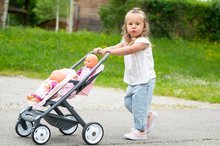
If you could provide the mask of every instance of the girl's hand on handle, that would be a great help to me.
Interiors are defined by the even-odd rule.
[[[93,50],[95,54],[100,54],[100,50],[103,48],[99,47],[94,49]]]
[[[107,48],[100,50],[99,53],[103,55],[107,53],[107,52],[111,53],[111,49],[107,47]]]

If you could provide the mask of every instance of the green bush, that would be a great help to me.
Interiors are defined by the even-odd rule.
[[[136,0],[138,1],[130,0],[125,0],[121,1],[115,0],[109,0],[109,4],[105,5],[100,8],[100,15],[103,26],[105,28],[109,31],[111,31],[117,28],[117,32],[121,32],[121,27],[123,23],[124,17],[127,11],[133,7],[139,7],[143,9],[149,17],[151,30],[153,36],[162,37],[167,37],[172,38],[181,37],[185,39],[207,39],[211,41],[220,41],[220,2],[194,2],[171,0]],[[119,4],[122,7],[118,7]]]
[[[218,40],[220,40],[220,2],[216,2],[211,5],[209,9],[207,9],[207,14],[204,20],[204,29],[206,30],[201,31],[201,36],[203,35],[209,38],[209,40],[213,41]],[[204,32],[209,32],[207,33],[202,33]]]
[[[99,13],[102,21],[101,20],[103,27],[104,25],[105,30],[109,32],[114,32],[114,31],[118,32],[118,30],[120,31],[123,24],[124,18],[124,14],[125,16],[126,10],[125,12],[126,7],[125,5],[127,0],[122,0],[118,1],[114,0],[109,0],[109,5],[107,6],[100,7],[100,9]],[[120,6],[120,7],[117,6],[121,5]]]

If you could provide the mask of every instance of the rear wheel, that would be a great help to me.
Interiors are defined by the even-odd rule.
[[[71,127],[72,128],[67,129],[63,130],[65,129],[59,129],[59,131],[65,135],[70,135],[74,133],[77,129],[78,128],[78,124],[76,124]],[[75,117],[71,115],[66,115],[66,118],[68,118],[72,120],[76,121]]]
[[[92,123],[88,123],[83,129],[82,135],[83,139],[87,144],[94,145],[99,143],[102,139],[104,135],[104,131],[102,126],[98,123],[90,122]]]

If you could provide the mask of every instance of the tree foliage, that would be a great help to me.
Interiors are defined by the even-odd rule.
[[[36,2],[36,6],[33,10],[35,13],[38,20],[38,22],[42,22],[43,21],[52,19],[56,18],[56,12],[58,9],[57,10],[57,5],[58,3],[59,11],[59,16],[62,18],[66,18],[68,16],[69,12],[69,0],[39,0]]]
[[[36,19],[35,15],[33,11],[33,9],[35,6],[37,0],[28,0],[30,1],[26,0],[10,0],[9,2],[9,6],[12,7],[14,7],[20,9],[26,9],[25,6],[25,2],[27,1],[28,6],[27,4],[28,18],[28,24],[34,25],[36,23]],[[15,19],[12,21],[18,21],[18,23],[20,23],[19,20],[16,19],[22,19],[19,17],[12,17],[9,19]]]

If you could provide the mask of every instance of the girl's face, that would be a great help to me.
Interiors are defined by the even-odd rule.
[[[126,18],[126,26],[128,34],[132,37],[130,38],[136,38],[140,36],[144,29],[144,16],[140,15],[142,14],[135,13],[131,13],[127,15]]]

